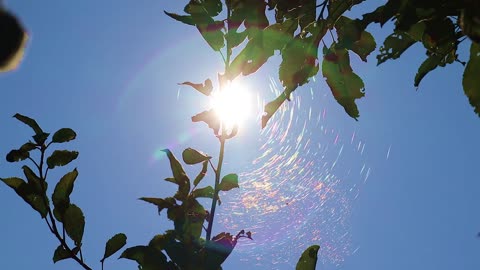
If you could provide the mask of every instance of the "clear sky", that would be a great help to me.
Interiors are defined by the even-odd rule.
[[[370,55],[368,63],[362,63],[353,55],[351,64],[366,84],[366,97],[358,102],[361,116],[358,122],[351,119],[335,101],[321,76],[295,93],[295,99],[261,131],[258,119],[252,115],[241,130],[239,136],[227,144],[225,173],[240,173],[240,189],[223,195],[214,232],[248,230],[253,232],[253,241],[240,241],[223,269],[293,269],[303,249],[312,244],[321,245],[318,269],[366,270],[371,269],[420,269],[425,270],[480,269],[480,240],[476,235],[480,231],[478,155],[480,147],[480,120],[473,112],[461,87],[462,65],[456,64],[436,70],[427,76],[417,90],[412,85],[417,68],[426,55],[417,47],[406,53],[401,60],[376,67],[376,58]],[[83,209],[87,221],[83,249],[87,262],[97,270],[103,253],[105,241],[118,232],[127,233],[129,246],[145,244],[155,235],[171,227],[165,215],[158,216],[154,207],[138,200],[141,196],[164,197],[174,194],[175,186],[162,180],[171,176],[167,160],[158,150],[169,147],[178,157],[186,146],[200,149],[216,157],[219,145],[205,124],[190,122],[190,117],[208,107],[208,100],[187,87],[179,87],[177,83],[185,81],[200,82],[222,71],[221,57],[211,51],[194,28],[177,23],[163,14],[163,9],[180,12],[185,1],[7,1],[7,5],[20,17],[31,34],[25,60],[18,71],[0,76],[0,153],[4,155],[28,140],[31,130],[11,117],[17,112],[35,118],[45,130],[53,132],[62,127],[72,127],[78,134],[76,142],[64,146],[80,151],[78,160],[49,174],[52,182],[77,166],[79,173],[72,200]],[[63,261],[54,265],[51,258],[58,243],[49,232],[43,220],[10,189],[2,184],[0,188],[0,269],[82,269],[73,262]],[[274,67],[279,61],[278,56],[256,74],[242,80],[256,101],[270,101],[279,84]],[[0,177],[21,175],[20,166],[1,160]],[[136,269],[135,262],[112,259],[106,262],[105,269]],[[379,44],[387,31],[372,27]],[[193,175],[199,168],[189,166],[188,171]],[[466,48],[462,46],[463,60],[467,59]]]

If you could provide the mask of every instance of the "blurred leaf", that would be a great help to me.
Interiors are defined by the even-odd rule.
[[[0,72],[4,72],[13,70],[17,68],[22,59],[24,54],[24,50],[28,39],[28,36],[18,19],[7,11],[3,7],[0,11],[1,38],[0,51]]]
[[[213,89],[212,81],[210,79],[206,79],[204,83],[203,84],[199,83],[198,84],[189,82],[184,82],[179,84],[182,85],[187,85],[192,87],[201,93],[209,97]]]
[[[161,150],[166,153],[168,158],[170,162],[170,167],[176,182],[179,186],[178,192],[175,196],[176,199],[182,200],[186,199],[190,191],[190,181],[184,170],[182,166],[170,150],[167,149]]]
[[[83,236],[85,224],[85,219],[83,213],[79,207],[73,204],[70,204],[65,211],[64,218],[63,222],[65,230],[70,238],[74,241],[77,246],[81,244]]]
[[[52,142],[55,143],[62,143],[70,141],[75,139],[76,138],[76,134],[72,129],[68,128],[63,128],[59,130],[53,135]]]
[[[346,49],[336,49],[334,44],[330,49],[324,48],[324,60],[322,64],[322,72],[331,90],[333,95],[339,104],[343,106],[345,110],[350,116],[356,120],[359,116],[359,112],[354,100],[364,97],[364,84],[362,80],[358,75],[354,73],[350,65],[350,60],[348,52]]]
[[[192,117],[192,122],[205,122],[208,126],[208,127],[213,129],[215,135],[218,135],[219,133],[221,122],[214,109],[210,109],[212,110],[205,111],[198,114]]]
[[[33,129],[36,135],[38,135],[44,133],[43,131],[34,119],[28,117],[17,113],[13,117],[27,125]]]
[[[185,163],[191,165],[200,163],[206,161],[207,161],[212,158],[211,157],[202,152],[199,151],[191,148],[188,148],[183,151],[182,156]]]
[[[26,151],[19,149],[21,150],[11,150],[6,156],[6,160],[9,162],[15,162],[22,161],[26,159],[30,156],[28,151]]]
[[[69,163],[77,158],[79,153],[77,151],[59,150],[55,150],[50,157],[47,158],[47,164],[49,169],[52,169],[57,166],[63,166],[69,164]]]
[[[193,16],[187,15],[179,15],[174,13],[170,13],[166,11],[164,11],[165,14],[172,18],[185,24],[191,25],[195,25],[194,21],[192,17]]]
[[[317,254],[320,248],[318,245],[312,245],[303,252],[296,266],[296,270],[315,270],[317,262]]]
[[[228,174],[223,177],[218,187],[220,191],[221,190],[224,191],[228,191],[234,188],[238,188],[239,187],[238,182],[238,175],[236,174]]]
[[[54,264],[55,263],[61,260],[66,259],[71,257],[69,252],[68,251],[64,249],[62,245],[59,245],[56,249],[54,253],[53,260]]]
[[[366,0],[350,0],[348,1],[330,0],[328,6],[328,10],[327,25],[328,25],[330,29],[337,21],[339,17],[343,15],[346,11],[351,9],[354,6]]]
[[[470,49],[470,58],[465,69],[463,76],[463,86],[465,94],[468,98],[470,103],[474,108],[474,110],[480,117],[480,84],[479,80],[480,70],[480,44],[472,43]]]
[[[159,214],[163,209],[167,208],[167,209],[172,207],[176,205],[176,203],[175,199],[170,197],[171,198],[160,199],[162,198],[155,198],[143,197],[139,199],[155,205],[159,208],[158,209]]]
[[[68,173],[63,176],[57,184],[52,195],[52,201],[55,208],[54,210],[58,213],[54,216],[62,223],[65,211],[70,204],[70,199],[69,197],[72,192],[74,187],[74,183],[78,175],[76,167],[73,171]]]
[[[135,247],[128,248],[121,254],[120,258],[124,258],[136,261],[140,265],[142,270],[150,270],[167,269],[167,259],[165,255],[154,247],[144,246],[133,246]]]
[[[213,187],[209,186],[206,187],[197,189],[196,188],[193,192],[192,190],[192,197],[195,198],[203,197],[206,198],[213,198],[214,194],[214,190]]]
[[[28,185],[23,179],[16,177],[10,178],[0,178],[2,181],[10,187],[26,202],[35,210],[40,213],[41,217],[45,218],[48,212],[48,208],[45,203],[45,199],[48,203],[48,198],[43,198],[43,195],[35,192],[35,189],[32,184],[28,183]]]
[[[209,161],[207,160],[208,161],[204,161],[202,165],[202,169],[201,171],[194,180],[193,185],[196,187],[204,177],[206,174],[208,167]]]
[[[462,10],[460,15],[459,22],[462,32],[471,39],[474,43],[480,43],[480,14],[478,10],[480,9],[480,3],[477,1],[471,1],[465,3],[468,5],[471,5],[471,7],[467,7]]]
[[[127,239],[126,235],[122,233],[118,233],[108,240],[106,244],[105,249],[104,255],[100,262],[102,262],[107,258],[114,254],[124,246],[126,245],[126,241]]]

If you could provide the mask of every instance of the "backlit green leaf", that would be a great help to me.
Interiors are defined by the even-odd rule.
[[[67,208],[64,215],[63,221],[64,227],[66,231],[69,236],[75,243],[78,247],[81,244],[83,236],[85,224],[85,218],[80,208],[74,204],[70,204]]]
[[[206,187],[197,189],[196,188],[193,192],[192,190],[192,197],[195,198],[203,197],[206,198],[213,198],[214,194],[214,190],[213,187],[209,186]]]
[[[474,110],[480,117],[480,83],[479,79],[480,71],[480,44],[472,43],[470,49],[470,58],[465,69],[463,76],[463,87],[465,94],[468,98],[470,103],[474,109]]]
[[[102,263],[104,260],[112,255],[122,248],[122,247],[126,245],[126,242],[127,238],[125,234],[121,233],[115,235],[107,241],[103,258],[101,260]]]
[[[170,13],[166,11],[164,11],[165,14],[172,18],[185,24],[191,25],[195,25],[194,21],[193,20],[192,16],[188,15],[179,15],[174,13]]]
[[[58,215],[59,215],[60,219],[56,218],[60,221],[62,221],[62,217],[65,211],[70,204],[70,199],[69,197],[72,192],[74,187],[74,183],[78,175],[77,169],[72,170],[74,171],[68,173],[63,176],[57,184],[52,195],[52,201],[54,205]]]
[[[47,183],[43,180],[38,177],[28,166],[22,166],[22,167],[24,174],[28,181],[28,184],[33,188],[35,193],[40,195],[40,194],[44,195],[47,189]]]
[[[15,177],[10,178],[0,178],[2,181],[10,187],[26,202],[35,210],[40,214],[42,218],[45,218],[48,212],[48,199],[42,194],[37,193],[32,183],[26,183],[23,179]],[[47,204],[44,202],[47,201]]]
[[[167,269],[167,259],[165,255],[160,251],[154,247],[146,246],[136,246],[134,247],[128,248],[121,254],[120,258],[124,258],[136,261],[140,265],[142,270],[150,270]]]
[[[331,90],[334,97],[339,104],[343,106],[345,110],[352,118],[357,119],[359,116],[359,112],[354,100],[364,97],[364,84],[362,80],[358,75],[354,73],[350,65],[350,60],[348,52],[346,49],[336,49],[334,45],[331,49],[324,48],[324,60],[322,64],[322,72]]]
[[[212,81],[210,79],[206,79],[204,83],[202,84],[200,83],[196,84],[198,83],[184,82],[179,84],[182,85],[188,85],[192,87],[201,93],[209,97],[213,89]]]
[[[77,151],[59,150],[55,150],[50,157],[47,158],[47,164],[49,169],[52,169],[57,166],[63,166],[69,164],[69,163],[77,158],[79,153]]]
[[[224,191],[228,191],[234,188],[238,188],[239,187],[238,182],[238,175],[236,174],[228,174],[223,177],[218,187],[220,191],[221,190]]]
[[[390,59],[396,59],[400,57],[402,53],[408,49],[412,45],[417,42],[406,33],[397,31],[388,36],[385,40],[383,45],[380,47],[380,51],[377,57],[377,61],[378,59],[377,65],[379,65]]]
[[[317,254],[320,248],[318,245],[312,245],[303,252],[296,266],[296,270],[315,270],[317,262],[318,256],[317,258]]]
[[[68,128],[63,128],[54,133],[54,134],[52,138],[52,142],[55,143],[62,143],[70,141],[75,139],[76,138],[76,134],[72,129]]]
[[[182,166],[170,150],[167,149],[161,150],[166,153],[170,163],[171,170],[175,179],[176,183],[180,186],[179,187],[176,197],[177,199],[181,200],[185,199],[188,195],[190,191],[190,181],[183,167]]]
[[[221,123],[219,118],[217,114],[214,109],[210,109],[212,110],[204,111],[192,117],[192,122],[205,122],[208,126],[209,128],[213,129],[215,135],[218,135],[219,133]]]
[[[155,198],[143,197],[139,199],[155,205],[158,207],[159,214],[163,209],[167,208],[167,209],[172,207],[176,205],[176,202],[174,198],[164,198],[166,199],[159,198]]]
[[[182,154],[183,160],[185,163],[191,165],[200,163],[206,161],[207,161],[212,158],[211,157],[202,152],[199,151],[191,148],[188,148],[184,150]]]
[[[209,161],[204,161],[202,165],[202,170],[200,172],[194,180],[193,185],[196,187],[205,176],[207,172]]]

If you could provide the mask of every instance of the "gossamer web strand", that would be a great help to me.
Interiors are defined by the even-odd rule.
[[[301,252],[310,244],[318,244],[322,247],[319,252],[319,263],[337,265],[358,248],[351,244],[349,221],[352,201],[356,199],[359,193],[359,184],[364,182],[365,175],[370,173],[370,168],[364,163],[364,154],[365,144],[357,139],[358,135],[341,134],[329,127],[325,108],[318,108],[322,98],[311,92],[300,93],[289,103],[281,108],[260,135],[258,151],[256,157],[240,176],[240,189],[226,201],[222,208],[230,210],[219,214],[219,222],[230,232],[243,229],[252,231],[254,240],[241,242],[236,248],[236,252],[243,254],[242,259],[254,264],[272,269],[279,265],[295,265]],[[278,88],[271,79],[271,91],[278,95]],[[344,159],[345,155],[351,161],[345,165]]]

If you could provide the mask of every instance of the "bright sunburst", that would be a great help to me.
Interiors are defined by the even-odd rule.
[[[251,115],[253,101],[251,96],[247,89],[238,83],[236,82],[232,82],[221,91],[217,91],[212,94],[212,106],[216,112],[218,116],[225,125],[227,129],[229,129],[236,125],[241,126],[244,121]]]

